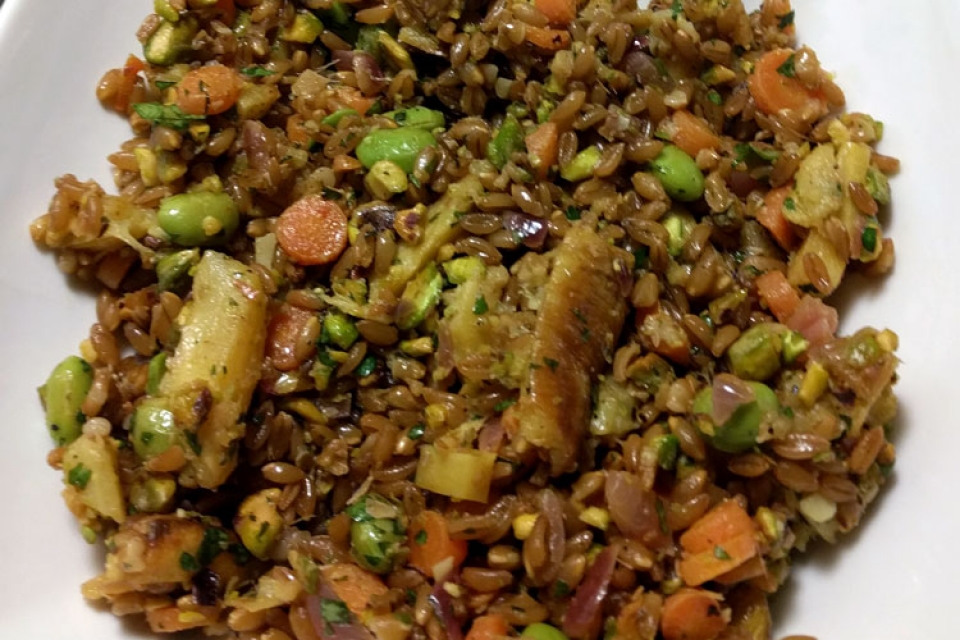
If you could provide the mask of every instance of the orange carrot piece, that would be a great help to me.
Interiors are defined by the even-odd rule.
[[[783,208],[791,191],[792,186],[782,186],[768,192],[764,197],[764,205],[756,212],[756,220],[767,229],[781,247],[789,251],[796,247],[797,236],[792,225],[783,214]]]
[[[286,127],[287,138],[293,143],[303,148],[308,147],[312,141],[312,137],[304,124],[304,119],[302,115],[298,114],[293,114],[287,118]]]
[[[558,51],[566,48],[570,45],[572,38],[568,31],[542,27],[526,26],[526,37],[527,41],[539,48],[548,51]]]
[[[460,566],[466,558],[468,546],[466,540],[451,539],[447,522],[443,515],[435,511],[428,510],[421,513],[410,528],[408,532],[410,553],[409,558],[409,564],[428,576],[433,576],[434,569],[447,559],[452,559],[451,571]],[[438,580],[442,576],[434,576]]]
[[[140,59],[133,55],[129,55],[121,72],[121,82],[114,99],[113,107],[118,112],[125,115],[129,110],[131,98],[134,91],[139,73],[145,69],[145,64]]]
[[[768,271],[754,280],[760,300],[773,314],[779,322],[784,323],[793,314],[800,302],[800,297],[797,291],[789,282],[784,274],[780,271]]]
[[[555,122],[547,122],[542,124],[525,137],[525,144],[529,155],[536,158],[536,172],[538,179],[543,180],[547,177],[550,167],[557,163],[558,151],[559,127]]]
[[[498,614],[488,614],[476,618],[465,637],[465,640],[498,640],[508,635],[509,628],[506,619],[502,616]]]
[[[711,129],[705,120],[696,116],[685,110],[674,112],[672,119],[675,129],[671,142],[695,159],[700,150],[705,149],[715,149],[720,146],[721,140]]]
[[[286,254],[295,262],[302,265],[314,265],[327,264],[335,261],[346,248],[348,239],[348,218],[337,204],[318,195],[307,195],[288,207],[278,218],[276,224],[276,232],[278,243]]]
[[[323,577],[329,584],[339,599],[343,601],[349,610],[355,614],[360,615],[369,608],[370,601],[373,597],[386,594],[389,589],[378,576],[353,564],[347,563],[337,563],[330,565],[322,566],[320,570]]]
[[[220,63],[201,67],[188,72],[177,85],[175,89],[177,106],[185,113],[192,115],[213,115],[223,113],[235,105],[239,97],[243,82],[234,70]]]
[[[268,324],[265,354],[275,368],[281,371],[289,371],[298,367],[301,363],[297,357],[297,346],[308,324],[312,321],[317,321],[313,312],[284,303],[273,315]],[[312,356],[312,352],[306,355]]]
[[[783,48],[766,52],[756,63],[753,74],[748,79],[749,90],[759,109],[765,113],[773,114],[783,109],[798,110],[810,101],[821,99],[818,95],[803,84],[800,80],[781,71],[782,67],[795,52]]]
[[[690,586],[697,586],[732,571],[756,556],[759,551],[757,539],[754,531],[749,531],[719,543],[708,550],[696,553],[685,553],[678,565],[678,573],[684,583]]]
[[[713,640],[721,634],[728,624],[723,615],[719,594],[699,589],[683,588],[665,599],[660,624],[662,634],[665,640]]]
[[[565,26],[574,20],[577,14],[577,0],[535,0],[535,7],[553,24],[559,26]]]
[[[726,500],[709,511],[692,525],[680,538],[680,543],[683,549],[689,553],[713,552],[716,545],[722,544],[734,537],[748,533],[755,534],[757,530],[756,525],[742,506],[736,500]]]

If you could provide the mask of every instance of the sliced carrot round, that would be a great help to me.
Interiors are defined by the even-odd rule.
[[[213,115],[225,112],[236,104],[242,88],[242,82],[235,70],[220,64],[214,64],[195,69],[187,73],[176,87],[176,104],[183,112],[193,115]]]
[[[787,49],[777,49],[764,54],[756,63],[753,74],[748,79],[749,90],[759,109],[765,113],[773,114],[783,109],[797,110],[812,100],[819,99],[817,95],[791,74],[788,67],[784,67],[794,52]]]
[[[341,208],[335,203],[325,199],[319,195],[310,195],[302,198],[286,209],[277,220],[276,227],[277,240],[280,246],[293,262],[303,265],[319,265],[331,263],[337,259],[346,248],[348,239],[348,220]]]
[[[553,25],[564,26],[570,23],[576,18],[577,8],[577,0],[535,0],[535,6]]]

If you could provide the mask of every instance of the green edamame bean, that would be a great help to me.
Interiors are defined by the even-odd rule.
[[[141,458],[145,459],[159,455],[167,451],[174,442],[176,433],[176,424],[172,412],[154,401],[147,401],[137,407],[132,420],[131,439],[134,450]]]
[[[40,392],[45,405],[46,422],[50,435],[59,447],[74,441],[80,436],[83,423],[87,419],[80,410],[84,400],[92,385],[93,379],[92,368],[86,361],[76,356],[69,356],[54,368]]]
[[[517,118],[512,115],[507,115],[493,139],[487,144],[487,157],[498,169],[502,169],[510,159],[513,153],[524,148],[523,130]]]
[[[158,224],[170,237],[173,242],[182,246],[201,246],[222,243],[236,231],[239,225],[239,211],[237,206],[227,194],[202,191],[198,191],[170,196],[161,201],[158,212]]]
[[[664,189],[671,198],[680,201],[687,202],[696,200],[702,196],[704,191],[704,177],[693,158],[675,145],[666,145],[659,155],[650,163],[650,167],[659,178]]]
[[[401,127],[417,128],[432,131],[436,129],[441,129],[445,127],[445,119],[443,113],[435,110],[420,106],[417,106],[401,110],[393,111],[383,114],[392,119]]]
[[[567,636],[560,630],[553,626],[545,623],[534,623],[526,627],[520,637],[529,638],[532,640],[568,640]]]
[[[357,157],[368,170],[376,163],[383,160],[390,161],[401,167],[407,175],[414,171],[414,162],[421,151],[428,146],[435,146],[437,142],[433,135],[428,131],[421,129],[409,127],[403,127],[395,129],[381,129],[373,131],[361,141],[356,150]]]
[[[404,539],[395,520],[387,519],[375,519],[363,522],[354,522],[351,526],[351,545],[354,556],[360,566],[377,573],[388,573],[393,567],[395,558],[401,546]]]

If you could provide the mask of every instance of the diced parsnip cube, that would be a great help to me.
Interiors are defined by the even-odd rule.
[[[796,173],[795,185],[783,208],[784,216],[791,222],[800,226],[811,228],[819,226],[829,217],[839,212],[843,202],[843,189],[840,182],[835,149],[832,144],[821,144],[813,149],[800,165]]]
[[[833,292],[839,285],[845,271],[846,263],[831,242],[819,230],[813,229],[800,248],[790,259],[788,266],[788,281],[796,287],[805,287],[811,284],[805,264],[804,256],[811,254],[819,257],[825,267],[829,282],[827,290],[822,292],[824,296]]]
[[[63,459],[64,481],[79,491],[82,502],[93,511],[118,523],[123,523],[126,517],[126,507],[118,473],[117,447],[113,440],[99,435],[84,434],[66,448]]]
[[[416,244],[399,243],[393,264],[386,275],[371,282],[371,300],[378,300],[380,291],[387,290],[398,296],[408,281],[428,263],[435,258],[440,247],[457,237],[460,232],[458,221],[461,216],[474,208],[474,203],[483,193],[483,188],[478,178],[470,175],[450,186],[442,198],[427,210],[427,224],[420,242]]]
[[[183,485],[216,488],[225,481],[236,465],[236,441],[243,436],[244,428],[239,419],[246,411],[259,378],[264,349],[268,298],[256,273],[241,263],[220,253],[207,251],[198,265],[194,279],[192,297],[177,317],[181,338],[173,356],[167,360],[167,371],[160,384],[159,396],[167,400],[177,420],[178,427],[186,431],[192,450],[180,480]],[[198,416],[196,408],[208,404],[209,410]]]
[[[417,486],[432,492],[459,500],[486,502],[497,456],[493,452],[462,448],[448,449],[430,445],[421,445],[420,450],[420,457],[415,480]]]

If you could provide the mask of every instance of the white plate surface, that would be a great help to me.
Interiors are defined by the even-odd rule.
[[[795,0],[800,38],[814,47],[825,67],[834,70],[852,108],[870,113],[887,123],[882,152],[901,157],[904,171],[893,181],[894,203],[888,230],[898,246],[896,273],[841,305],[848,332],[866,324],[892,327],[901,335],[899,455],[895,476],[862,529],[834,549],[821,546],[797,567],[790,586],[776,598],[777,634],[804,633],[826,640],[858,638],[947,640],[960,632],[958,577],[960,573],[960,501],[958,493],[960,434],[956,408],[960,295],[954,264],[960,254],[960,218],[957,207],[960,85],[955,81],[960,48],[952,32],[960,21],[960,3],[944,0],[909,3],[898,0]],[[46,210],[55,176],[68,172],[112,185],[105,157],[128,135],[124,122],[100,109],[93,90],[103,71],[122,64],[127,53],[139,51],[133,32],[152,6],[148,0],[65,2],[50,0],[5,0],[0,15],[0,269],[0,638],[99,640],[144,636],[140,628],[85,603],[79,593],[79,583],[97,573],[103,558],[83,541],[59,497],[61,479],[44,462],[50,445],[35,390],[56,362],[76,349],[94,318],[93,298],[71,287],[57,271],[51,255],[37,252],[27,233],[28,222]]]

